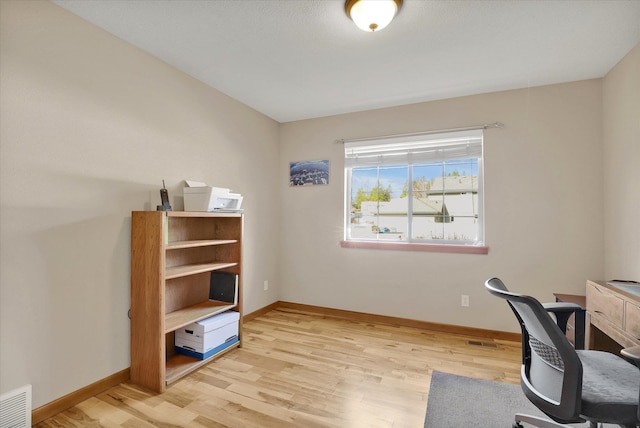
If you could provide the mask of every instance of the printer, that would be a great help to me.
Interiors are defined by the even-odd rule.
[[[232,193],[230,189],[208,186],[207,183],[185,180],[186,184],[183,190],[184,202],[184,207],[185,211],[199,211],[210,212],[214,211],[231,212],[240,212],[243,199],[242,195],[237,193]]]

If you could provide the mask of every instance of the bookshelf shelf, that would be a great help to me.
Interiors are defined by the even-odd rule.
[[[166,249],[168,250],[190,248],[203,247],[210,246],[223,245],[237,243],[237,240],[189,240],[185,241],[180,241],[172,242],[168,243]]]
[[[223,269],[235,266],[238,264],[236,263],[223,263],[216,262],[212,263],[203,263],[183,265],[172,267],[166,269],[165,278],[167,280],[202,273]]]
[[[237,306],[222,302],[211,300],[185,308],[166,314],[165,319],[165,333],[169,333],[187,325],[226,311],[234,308]]]

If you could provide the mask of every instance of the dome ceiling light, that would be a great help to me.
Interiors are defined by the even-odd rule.
[[[370,32],[379,31],[386,27],[390,23],[402,6],[402,0],[347,0],[345,4],[345,9],[346,13],[360,29]]]

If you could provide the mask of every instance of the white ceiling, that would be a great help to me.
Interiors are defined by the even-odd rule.
[[[584,1],[562,0],[483,0],[406,0],[398,15],[387,28],[377,33],[367,33],[360,30],[346,17],[343,0],[53,0],[54,2],[192,76],[276,120],[284,122],[481,93],[602,77],[640,41],[640,0],[596,0]]]

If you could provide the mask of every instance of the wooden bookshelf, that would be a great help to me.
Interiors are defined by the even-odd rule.
[[[171,212],[153,211],[145,212],[137,211],[132,213],[131,246],[131,381],[157,392],[165,392],[167,384],[175,381],[225,352],[242,345],[242,253],[243,215],[238,213]],[[238,343],[205,360],[201,360],[174,353],[174,333],[177,329],[217,314],[230,310],[240,312]],[[238,275],[238,305],[209,299],[210,272],[218,270]]]

